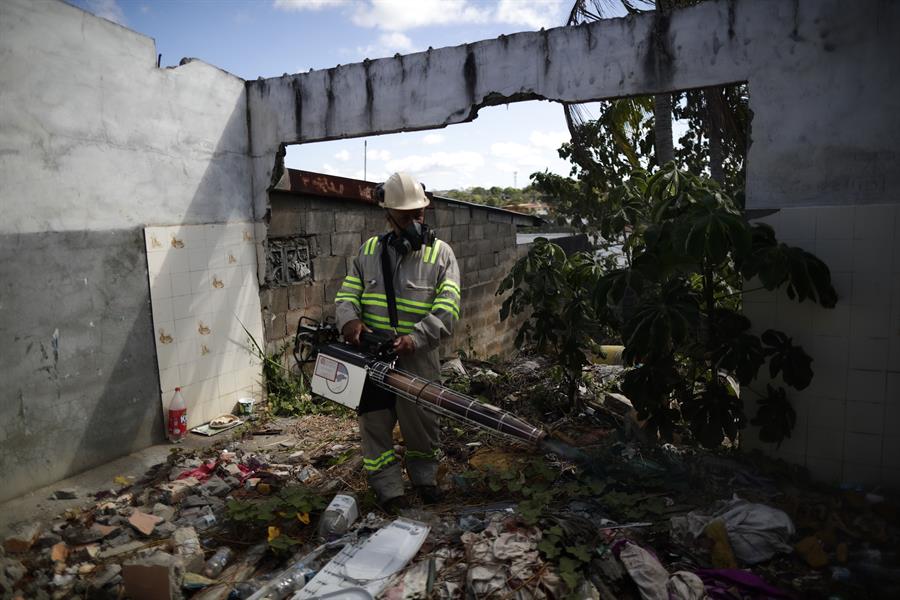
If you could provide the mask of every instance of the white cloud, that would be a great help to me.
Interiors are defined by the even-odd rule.
[[[536,29],[564,25],[565,10],[572,4],[570,0],[501,0],[493,5],[477,0],[419,0],[414,3],[407,0],[368,0],[357,4],[351,18],[355,25],[391,31],[404,31],[415,28],[439,25],[453,25],[499,23]]]
[[[422,179],[426,179],[428,175],[432,175],[452,173],[472,173],[484,165],[484,158],[480,153],[471,151],[461,151],[459,152],[437,152],[426,155],[412,155],[396,159],[388,162],[387,167],[389,171],[406,171]]]
[[[563,7],[572,5],[572,0],[533,0],[526,2],[519,0],[500,0],[497,7],[494,20],[501,23],[526,26],[533,29],[548,28],[564,25],[563,14]]]
[[[391,56],[397,53],[410,53],[415,49],[412,40],[404,34],[399,32],[385,33],[380,35],[376,43],[365,46],[357,47],[357,53],[363,57],[376,58],[386,56]]]
[[[570,136],[568,131],[545,131],[534,130],[530,135],[529,140],[534,146],[556,151],[563,143],[570,141]]]
[[[348,150],[344,149],[334,155],[334,159],[335,158],[341,161],[348,161],[350,158],[350,154]]]
[[[391,154],[388,150],[368,149],[366,155],[369,160],[389,161],[391,158]]]
[[[428,134],[422,139],[422,143],[426,145],[435,145],[443,143],[445,138],[442,134]]]
[[[546,165],[547,159],[538,148],[530,145],[521,144],[513,142],[498,142],[491,145],[491,154],[496,157],[512,161],[518,166],[525,167],[541,167]]]
[[[316,11],[327,8],[346,5],[346,0],[274,0],[273,5],[275,9],[287,11],[303,11],[305,10]]]
[[[124,26],[127,24],[123,10],[116,0],[86,0],[85,5],[85,9],[95,15],[109,20]]]
[[[422,0],[412,3],[407,0],[369,0],[369,2],[358,4],[351,18],[357,26],[374,27],[390,31],[402,31],[419,27],[438,25],[484,23],[490,20],[491,10],[470,4],[467,0]]]

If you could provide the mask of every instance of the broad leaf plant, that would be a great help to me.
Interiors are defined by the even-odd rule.
[[[778,242],[771,226],[747,221],[734,198],[711,179],[684,171],[669,163],[652,174],[635,168],[625,182],[603,195],[590,219],[601,234],[614,228],[623,238],[620,264],[599,253],[582,252],[567,257],[560,247],[541,237],[501,283],[498,294],[511,292],[502,305],[501,318],[520,313],[528,315],[516,338],[519,346],[530,345],[554,358],[565,373],[572,406],[590,348],[612,334],[625,345],[624,359],[629,368],[620,386],[652,433],[670,441],[677,425],[685,425],[695,440],[707,447],[719,446],[726,438],[733,440],[748,421],[735,382],[758,395],[758,408],[752,423],[759,426],[762,440],[779,443],[789,436],[796,419],[784,386],[769,384],[762,391],[754,384],[765,365],[769,376],[799,391],[807,387],[813,375],[812,360],[786,333],[769,329],[757,336],[740,310],[745,281],[754,280],[765,290],[783,289],[790,299],[833,307],[837,300],[827,265],[810,253]]]

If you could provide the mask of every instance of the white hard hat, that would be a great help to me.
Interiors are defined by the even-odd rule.
[[[428,205],[429,201],[425,194],[424,186],[407,173],[399,172],[391,175],[386,182],[377,187],[378,202],[381,207],[398,210],[412,210],[424,208]]]

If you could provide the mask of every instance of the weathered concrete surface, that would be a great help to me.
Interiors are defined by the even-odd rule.
[[[154,41],[61,2],[4,1],[0,3],[0,153],[0,335],[3,363],[0,373],[0,501],[161,440],[163,432],[143,235],[143,226],[251,220],[249,147],[244,82],[197,60],[176,69],[157,69]]]
[[[528,99],[582,101],[691,88],[741,81],[749,81],[753,142],[748,159],[748,206],[753,208],[810,205],[873,203],[900,196],[900,170],[895,169],[900,119],[896,119],[896,98],[900,89],[900,62],[890,59],[900,54],[900,3],[873,0],[848,3],[837,0],[737,0],[705,3],[675,12],[668,18],[653,13],[569,28],[517,34],[465,45],[277,78],[261,79],[248,84],[254,166],[254,204],[263,209],[279,145],[439,127],[471,120],[483,106]]]

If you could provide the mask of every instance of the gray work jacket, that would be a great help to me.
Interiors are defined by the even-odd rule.
[[[409,334],[415,343],[416,352],[398,358],[398,367],[433,380],[438,380],[440,375],[439,342],[452,334],[454,323],[460,318],[460,280],[458,264],[450,246],[437,239],[433,244],[402,256],[388,245],[385,249],[389,254],[393,268],[398,322],[396,334]],[[360,318],[369,328],[392,331],[382,273],[381,254],[384,245],[377,235],[366,241],[361,247],[351,269],[336,296],[336,324],[340,332],[349,321]]]

